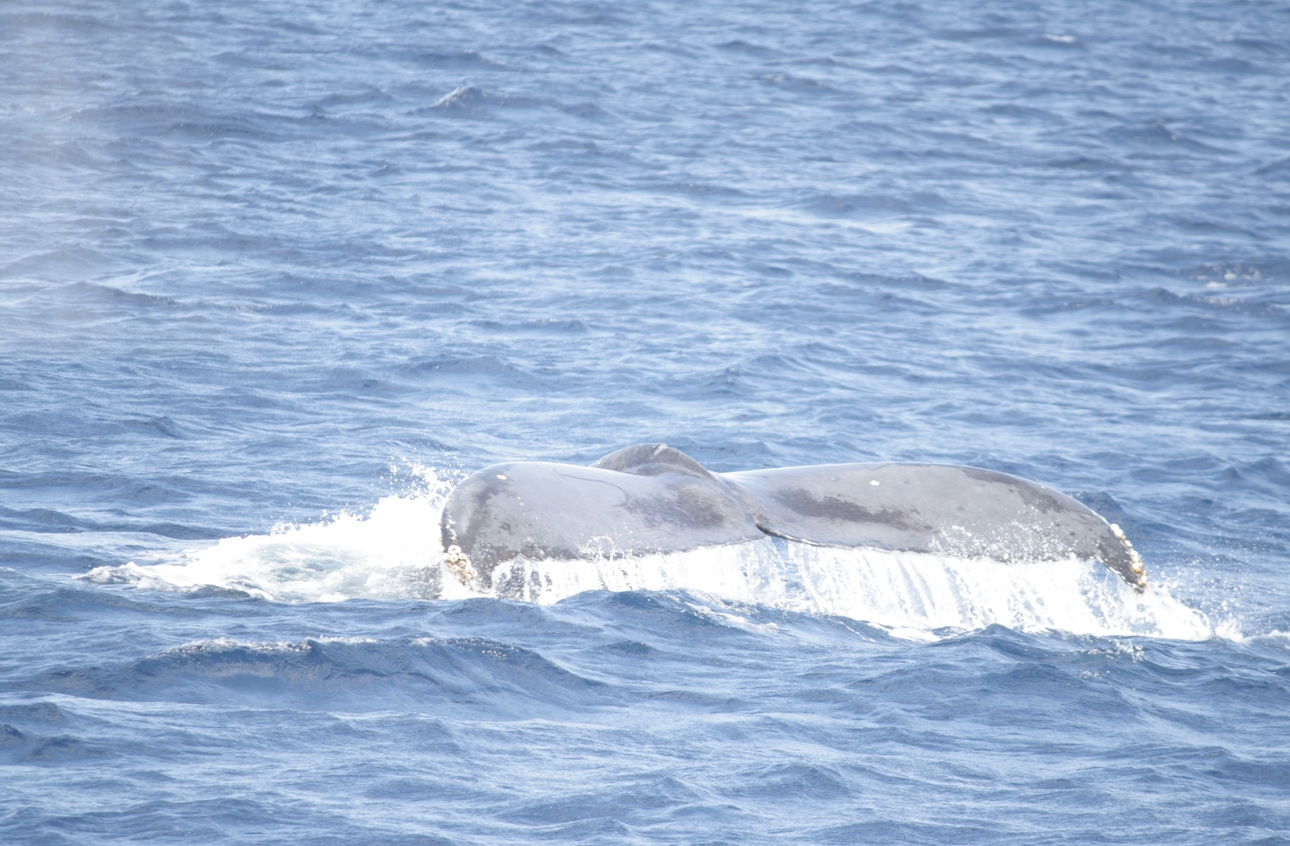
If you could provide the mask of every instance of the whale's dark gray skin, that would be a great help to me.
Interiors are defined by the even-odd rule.
[[[640,444],[611,453],[589,467],[541,462],[516,462],[494,465],[471,475],[455,488],[445,504],[440,529],[449,567],[462,579],[491,589],[494,568],[521,555],[531,560],[591,559],[606,555],[663,553],[756,540],[767,534],[816,545],[872,548],[1014,562],[1096,558],[1141,592],[1148,580],[1140,557],[1119,529],[1079,502],[1045,486],[1006,474],[971,467],[925,464],[838,464],[714,474],[683,453],[663,444]]]

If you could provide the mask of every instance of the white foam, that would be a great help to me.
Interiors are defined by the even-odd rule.
[[[798,565],[810,610],[876,622],[899,629],[928,630],[942,629],[973,630],[996,624],[1022,630],[1055,630],[1099,636],[1139,635],[1181,639],[1206,639],[1214,632],[1205,616],[1174,599],[1165,586],[1157,585],[1140,594],[1098,562],[1075,560],[1021,564],[979,559],[968,560],[927,554],[789,546],[787,554]]]
[[[430,468],[414,468],[417,491],[382,498],[366,517],[345,512],[315,523],[276,526],[267,534],[222,539],[212,546],[185,551],[178,558],[145,565],[131,562],[122,566],[94,568],[87,577],[99,583],[133,583],[142,588],[157,590],[188,590],[210,586],[241,591],[264,599],[292,602],[326,602],[357,598],[440,598],[442,548],[438,528],[446,487]]]
[[[934,630],[975,630],[998,624],[1021,630],[1055,630],[1098,636],[1137,635],[1181,639],[1205,639],[1215,634],[1206,616],[1183,605],[1159,584],[1140,594],[1097,562],[1074,560],[1021,564],[923,554],[808,546],[768,541],[703,549],[680,554],[609,558],[572,562],[533,562],[521,558],[495,571],[494,580],[503,592],[515,598],[548,604],[586,590],[683,590],[708,594],[730,602],[757,604],[806,613],[847,617],[881,625],[902,636],[921,637]]]
[[[636,590],[666,591],[679,590],[710,594],[730,601],[774,605],[786,593],[781,574],[772,566],[767,566],[765,550],[769,543],[750,543],[728,546],[710,547],[683,553],[636,556],[608,555],[591,560],[563,561],[532,561],[521,557],[500,566],[493,573],[494,588],[503,595],[548,605],[587,590],[631,591]]]
[[[311,524],[278,526],[268,534],[229,538],[158,563],[96,568],[88,577],[99,583],[129,583],[152,590],[189,590],[208,586],[237,590],[272,601],[323,602],[350,599],[448,599],[492,595],[550,604],[588,590],[682,591],[710,596],[720,601],[856,619],[886,627],[898,635],[924,639],[941,630],[968,631],[998,624],[1021,630],[1053,630],[1098,636],[1134,635],[1180,639],[1206,639],[1217,634],[1207,617],[1175,600],[1166,585],[1154,584],[1140,595],[1097,562],[1075,560],[1024,564],[958,559],[939,555],[814,547],[772,539],[665,555],[629,556],[615,554],[610,546],[596,560],[534,561],[520,558],[493,571],[493,589],[464,585],[444,565],[438,527],[447,488],[430,469],[419,468],[417,491],[382,498],[366,517],[346,513]],[[1225,622],[1224,638],[1238,634]]]

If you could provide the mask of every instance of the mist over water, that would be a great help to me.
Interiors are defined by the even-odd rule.
[[[1290,464],[1290,10],[1278,2],[456,3],[16,3],[0,6],[0,733],[0,841],[7,843],[991,843],[1093,842],[1270,844],[1288,842],[1290,779]],[[775,539],[673,555],[512,564],[498,595],[479,595],[443,566],[437,521],[446,494],[464,475],[502,460],[589,462],[625,445],[662,440],[717,472],[842,462],[901,461],[965,464],[1015,474],[1067,493],[1122,527],[1145,560],[1151,585],[1140,595],[1094,561],[1029,565],[806,546]]]

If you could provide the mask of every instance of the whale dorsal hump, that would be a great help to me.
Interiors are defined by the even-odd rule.
[[[648,443],[627,447],[608,454],[594,463],[591,467],[644,476],[657,476],[666,473],[679,473],[697,478],[716,481],[714,475],[692,458],[680,451],[663,443]]]

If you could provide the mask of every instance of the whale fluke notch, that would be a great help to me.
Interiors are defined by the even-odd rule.
[[[468,476],[448,497],[440,525],[452,572],[489,590],[495,567],[516,558],[569,560],[683,551],[700,547],[747,542],[768,534],[814,545],[931,553],[1008,562],[1096,558],[1140,592],[1148,583],[1143,562],[1120,529],[1074,499],[1042,485],[1006,474],[965,466],[922,464],[838,464],[713,474],[685,453],[662,444],[640,444],[613,452],[588,467],[542,462],[515,462],[495,465]]]

